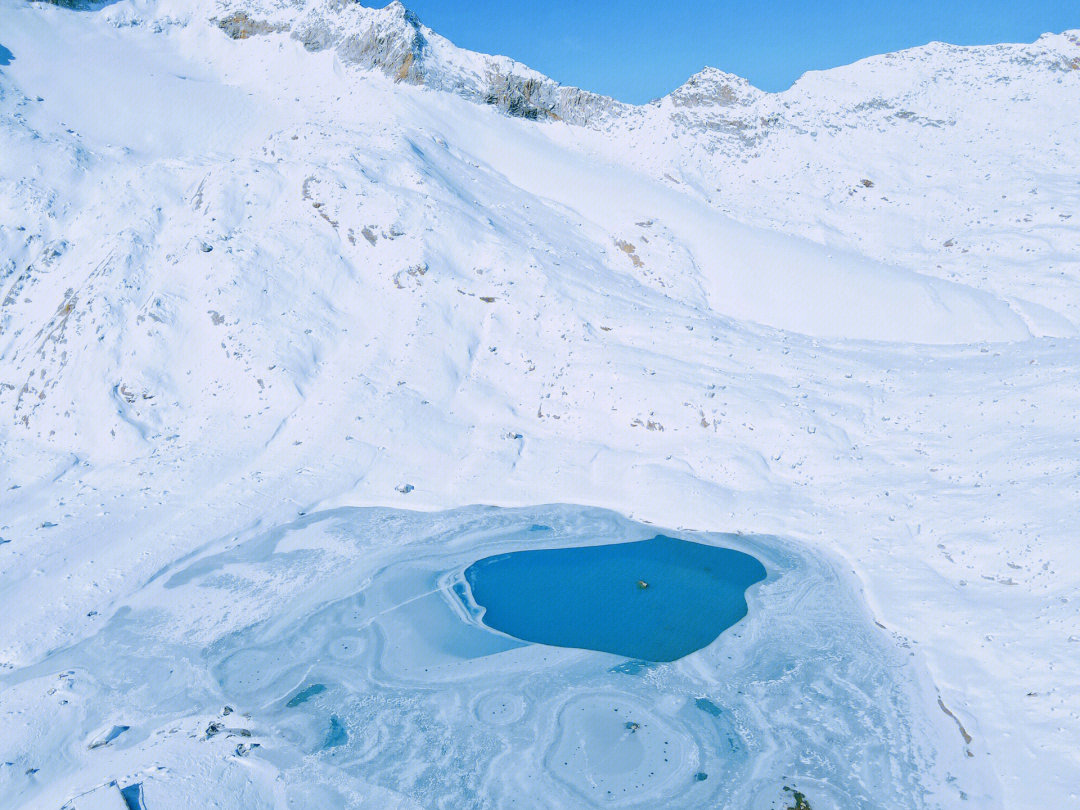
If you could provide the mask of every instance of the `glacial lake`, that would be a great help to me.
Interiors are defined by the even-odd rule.
[[[747,616],[746,588],[766,578],[766,569],[755,557],[742,552],[659,535],[643,541],[577,547],[518,551],[487,557],[466,568],[465,576],[485,625],[521,640],[554,646],[595,650],[652,662],[672,662],[709,645],[725,630]]]
[[[805,545],[774,536],[660,529],[605,510],[569,504],[515,508],[469,507],[438,513],[342,507],[224,537],[164,568],[113,609],[87,638],[24,668],[0,671],[0,698],[15,693],[33,710],[18,721],[36,728],[30,748],[0,744],[0,804],[24,809],[136,805],[151,810],[204,806],[208,779],[224,803],[259,810],[283,807],[346,807],[358,810],[554,810],[588,808],[691,810],[720,807],[772,810],[791,807],[797,790],[814,810],[954,809],[991,806],[982,787],[993,779],[907,647],[873,621],[854,580],[840,564]]]

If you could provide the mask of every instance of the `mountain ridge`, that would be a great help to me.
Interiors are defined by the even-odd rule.
[[[58,807],[103,779],[101,755],[124,756],[124,772],[192,762],[225,698],[166,718],[115,703],[99,721],[131,726],[121,746],[87,749],[99,720],[56,712],[54,675],[40,663],[55,650],[90,650],[104,625],[125,630],[131,613],[159,616],[147,630],[183,645],[228,645],[232,634],[281,610],[283,590],[339,569],[341,556],[382,554],[383,540],[359,548],[335,533],[310,550],[287,531],[270,557],[234,568],[187,600],[171,587],[176,572],[327,507],[358,504],[428,510],[471,504],[586,503],[673,528],[767,533],[813,552],[866,596],[861,609],[927,678],[905,715],[927,725],[926,801],[946,809],[1064,807],[1075,792],[1080,696],[1074,629],[1080,571],[1075,564],[1080,335],[1079,42],[1069,33],[1027,45],[927,47],[804,76],[791,91],[759,94],[720,71],[703,70],[666,98],[614,113],[595,96],[565,103],[588,127],[543,112],[564,97],[532,71],[489,60],[454,48],[398,11],[363,13],[355,4],[125,0],[86,13],[16,0],[0,3],[0,221],[0,604],[20,621],[0,624],[0,663],[13,718],[0,786],[14,808]],[[807,793],[815,808],[891,800],[889,766],[857,772],[825,739],[799,737],[789,714],[768,736],[812,755],[766,761],[760,787],[777,791],[796,773],[821,787],[850,772],[843,798]],[[286,790],[320,782],[290,748],[284,759],[251,757]],[[249,789],[249,773],[225,786],[206,769],[187,782],[199,797]],[[181,717],[192,725],[167,756],[155,741]],[[410,778],[386,780],[403,795],[429,782],[413,757]],[[746,788],[712,770],[706,788]],[[456,806],[449,786],[424,804]],[[459,752],[471,775],[478,766],[475,748]]]
[[[1080,69],[1080,29],[1044,34],[1033,42],[961,46],[938,41],[861,59],[849,64],[803,73],[786,91],[763,91],[742,77],[707,65],[666,95],[643,104],[632,104],[551,78],[509,56],[482,53],[458,47],[426,25],[399,0],[380,9],[338,0],[298,0],[287,6],[248,0],[226,4],[226,13],[210,18],[228,35],[238,40],[261,34],[287,32],[311,51],[334,49],[343,63],[380,71],[392,79],[457,93],[494,106],[516,117],[565,121],[593,127],[610,118],[632,116],[670,101],[676,105],[720,108],[743,107],[782,101],[829,76],[875,68],[891,61],[921,61],[925,55],[946,50],[950,55],[980,56],[1013,51],[1009,59],[1027,65],[1041,60],[1046,67],[1073,70]],[[1077,52],[1067,55],[1065,42],[1077,47]]]

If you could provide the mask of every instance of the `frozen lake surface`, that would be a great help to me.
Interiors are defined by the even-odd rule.
[[[646,541],[566,548],[521,551],[485,558],[464,571],[475,603],[484,610],[483,623],[520,639],[551,645],[601,651],[654,662],[671,662],[703,648],[746,615],[745,589],[766,577],[766,570],[755,558],[737,551],[657,535]]]
[[[606,511],[570,505],[516,509],[472,508],[432,514],[346,507],[304,516],[290,524],[215,543],[161,571],[89,639],[38,664],[2,675],[2,691],[26,706],[18,719],[39,733],[9,737],[34,742],[1,754],[0,791],[17,807],[87,807],[103,791],[139,797],[148,810],[194,806],[207,779],[220,786],[221,795],[252,809],[277,805],[350,808],[785,807],[785,786],[805,793],[813,808],[935,807],[932,786],[963,747],[906,649],[871,621],[857,593],[830,562],[777,538],[659,531]],[[622,600],[657,598],[676,645],[645,654],[630,641],[629,655],[527,643],[485,627],[522,616],[481,610],[471,596],[487,599],[511,582],[487,579],[503,565],[535,571],[537,588],[552,588],[559,576],[579,595],[605,574],[616,580],[630,630],[651,618]],[[603,648],[615,636],[581,622]],[[564,594],[552,594],[551,611],[572,609]],[[515,587],[523,603],[533,598],[517,570]],[[685,604],[669,601],[679,582],[687,586]],[[719,567],[695,581],[687,567]],[[672,663],[645,663],[650,658],[680,657]],[[719,588],[715,606],[705,596]]]

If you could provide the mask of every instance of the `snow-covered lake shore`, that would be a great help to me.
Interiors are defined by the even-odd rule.
[[[920,699],[909,706],[935,792],[912,797],[910,806],[1049,807],[1076,801],[1080,774],[1080,563],[1073,528],[1080,509],[1080,150],[1074,137],[1080,90],[1077,35],[1047,35],[1036,44],[963,49],[937,44],[806,77],[784,94],[723,93],[724,75],[707,74],[652,106],[607,112],[585,126],[527,119],[351,63],[340,47],[310,50],[284,29],[231,40],[213,20],[225,12],[194,0],[115,3],[90,12],[1,0],[0,104],[0,610],[0,804],[49,808],[130,771],[194,762],[190,786],[272,784],[281,762],[230,746],[146,748],[136,767],[114,743],[93,749],[54,713],[62,684],[89,707],[101,688],[49,668],[50,656],[106,641],[132,610],[162,610],[149,650],[183,642],[186,657],[275,614],[302,585],[313,616],[332,571],[304,566],[231,571],[243,600],[193,583],[172,603],[159,578],[319,512],[368,506],[436,513],[469,505],[581,504],[673,530],[783,537],[846,578],[886,654],[910,658]],[[191,741],[213,720],[179,701],[157,717]],[[430,34],[431,71],[487,69]],[[161,678],[148,671],[113,693],[150,700]],[[376,20],[389,38],[404,19],[393,7]],[[131,722],[109,715],[87,735]],[[821,784],[814,810],[839,801]],[[399,806],[430,806],[405,790]]]

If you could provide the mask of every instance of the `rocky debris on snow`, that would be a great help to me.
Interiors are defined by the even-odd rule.
[[[87,747],[91,750],[103,747],[111,743],[130,728],[128,725],[112,725],[109,729],[98,734]]]

